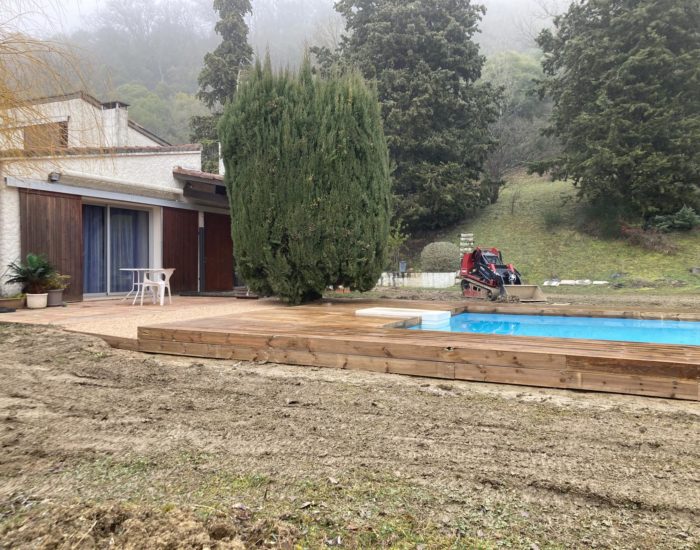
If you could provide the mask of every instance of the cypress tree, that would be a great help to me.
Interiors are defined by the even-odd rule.
[[[215,26],[215,31],[222,36],[222,41],[213,52],[207,53],[204,58],[204,66],[198,78],[200,89],[196,95],[209,109],[216,109],[232,98],[235,92],[240,70],[250,65],[253,55],[253,51],[247,40],[248,36],[248,29],[244,17],[252,11],[250,0],[214,0],[213,7],[220,14],[220,19]]]
[[[295,304],[319,298],[328,285],[340,285],[362,291],[372,289],[385,265],[390,213],[390,184],[388,155],[376,94],[368,88],[359,74],[353,72],[322,78],[313,75],[307,59],[297,74],[287,71],[274,73],[268,56],[263,66],[259,62],[243,81],[233,102],[228,105],[219,124],[232,216],[232,234],[237,265],[249,286],[261,295],[275,295]]]
[[[234,96],[236,89],[240,71],[250,65],[254,53],[248,42],[248,28],[244,18],[252,10],[250,0],[214,0],[212,8],[219,13],[220,19],[215,26],[215,31],[222,37],[222,41],[213,52],[207,53],[204,58],[204,65],[198,77],[199,89],[197,96],[213,113],[209,115],[193,117],[190,122],[191,139],[203,145],[202,168],[206,171],[218,173],[218,136],[216,130],[223,105]]]

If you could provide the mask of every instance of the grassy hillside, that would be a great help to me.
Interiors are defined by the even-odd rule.
[[[676,233],[668,235],[679,250],[673,254],[656,253],[618,240],[606,240],[598,239],[573,229],[578,205],[574,199],[574,190],[569,183],[548,181],[534,176],[521,176],[517,181],[504,188],[497,204],[487,207],[474,218],[448,233],[436,236],[429,240],[447,240],[458,243],[460,233],[474,233],[476,244],[483,247],[495,246],[502,250],[506,261],[514,264],[523,274],[526,281],[539,284],[554,276],[564,279],[582,279],[607,280],[621,284],[625,288],[678,287],[700,292],[700,277],[689,272],[690,266],[700,266],[700,232]],[[553,211],[560,219],[560,224],[552,229],[546,229],[545,216],[554,217]]]

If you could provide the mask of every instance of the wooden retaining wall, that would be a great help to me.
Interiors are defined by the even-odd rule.
[[[700,347],[546,338],[515,337],[403,330],[400,326],[409,320],[392,323],[386,319],[354,317],[354,308],[325,308],[321,305],[269,310],[241,318],[230,316],[139,328],[138,349],[144,352],[361,370],[437,378],[609,392],[690,400],[698,400],[698,371],[700,367]]]

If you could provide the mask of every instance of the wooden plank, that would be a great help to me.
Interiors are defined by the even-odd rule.
[[[228,215],[205,212],[204,217],[205,244],[204,251],[205,264],[204,291],[226,291],[233,290],[234,282],[233,244],[231,234],[230,219]]]
[[[538,369],[525,369],[518,367],[511,367],[468,364],[456,364],[455,369],[455,379],[460,380],[521,385],[567,389],[567,377],[565,371]]]
[[[617,393],[688,400],[698,400],[698,382],[693,380],[682,380],[667,378],[660,378],[648,376],[629,376],[605,373],[575,372],[569,374],[569,383],[567,387],[571,389],[577,389]]]
[[[197,211],[179,209],[163,207],[163,266],[170,268],[175,268],[171,281],[172,292],[193,291],[198,291],[198,267],[199,255],[198,248],[199,244],[198,231],[199,224]]]
[[[492,382],[543,387],[606,392],[690,400],[698,400],[698,385],[696,381],[665,378],[621,375],[606,373],[595,373],[541,370],[510,367],[495,367],[483,365],[455,365],[455,379],[485,382]]]
[[[566,369],[574,371],[603,372],[630,375],[640,375],[664,377],[694,380],[698,379],[699,366],[685,363],[666,363],[660,364],[651,360],[645,360],[617,358],[566,356]]]
[[[421,361],[403,361],[366,356],[346,355],[335,353],[317,353],[294,350],[283,350],[272,348],[248,348],[214,344],[203,344],[187,342],[174,342],[150,340],[140,340],[139,350],[145,352],[225,359],[269,362],[287,364],[368,371],[454,379],[454,365]]]
[[[82,222],[82,204],[79,196],[23,189],[19,189],[21,249],[23,259],[28,253],[45,254],[61,273],[71,277],[69,286],[64,292],[64,301],[81,301],[83,293],[83,245]]]
[[[660,309],[640,309],[628,308],[621,310],[606,308],[571,306],[561,306],[554,304],[543,306],[534,306],[522,304],[505,304],[501,305],[481,304],[470,304],[462,307],[463,312],[532,315],[575,317],[624,318],[632,319],[700,321],[700,314],[689,312],[673,312]]]
[[[249,347],[264,345],[279,349],[315,352],[333,352],[342,354],[381,357],[408,360],[416,359],[440,362],[484,362],[497,365],[519,365],[523,367],[538,367],[565,368],[565,356],[545,353],[533,353],[523,352],[518,354],[506,351],[460,347],[409,344],[403,343],[398,344],[379,341],[375,342],[357,341],[342,339],[314,337],[295,337],[291,336],[220,333],[196,331],[156,329],[139,327],[139,339],[159,339],[175,341],[238,345]]]
[[[455,362],[519,367],[524,368],[586,370],[680,378],[698,378],[698,365],[665,362],[661,365],[649,359],[637,360],[618,358],[580,357],[540,352],[515,352],[477,347],[423,345],[380,341],[374,342],[318,337],[302,337],[225,333],[198,331],[170,331],[163,329],[140,329],[139,338],[161,338],[185,341],[239,345],[247,347],[266,346],[282,349],[315,352],[333,352],[352,355],[362,355],[402,359],[418,359],[432,361]],[[489,342],[488,347],[499,347]]]

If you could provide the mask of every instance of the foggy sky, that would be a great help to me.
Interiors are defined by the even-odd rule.
[[[107,0],[37,0],[38,4],[43,6],[45,17],[36,17],[26,23],[24,27],[36,34],[54,34],[64,32],[68,33],[80,28],[90,28],[91,16],[97,9],[105,6]],[[542,18],[544,11],[558,9],[567,4],[569,0],[476,0],[476,2],[486,6],[487,13],[481,25],[485,30],[492,26],[517,26],[521,31],[523,26],[534,24]],[[326,0],[330,10],[334,4],[334,0]],[[254,11],[256,2],[252,0]]]

